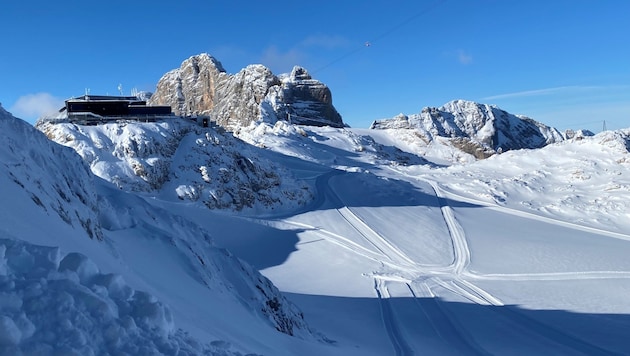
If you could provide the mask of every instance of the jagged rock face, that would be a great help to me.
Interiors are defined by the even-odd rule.
[[[151,105],[170,105],[176,115],[208,115],[221,126],[233,131],[261,119],[272,122],[289,119],[299,124],[322,126],[327,125],[338,127],[344,126],[342,118],[332,105],[332,95],[328,87],[311,77],[304,68],[295,67],[290,75],[284,75],[282,79],[273,74],[269,69],[262,65],[250,65],[233,75],[226,74],[220,62],[207,54],[200,54],[184,61],[180,68],[168,72],[160,79],[156,91],[148,102]]]
[[[260,105],[271,88],[280,84],[279,80],[267,67],[260,65],[250,65],[243,69],[235,75],[226,77],[221,83],[219,89],[220,96],[217,99],[215,107],[210,113],[211,117],[220,125],[229,129],[234,129],[241,125],[245,126],[259,118],[261,113]]]
[[[495,106],[460,100],[454,100],[439,108],[431,107],[425,107],[420,114],[407,116],[402,114],[394,118],[374,121],[370,128],[375,129],[411,129],[418,130],[420,135],[431,141],[437,137],[452,138],[452,144],[467,152],[472,154],[478,158],[484,158],[497,152],[526,148],[530,149],[543,147],[548,144],[564,140],[563,136],[557,129],[549,127],[524,116],[516,116],[502,110]]]
[[[191,57],[181,64],[180,68],[170,71],[163,76],[158,83],[156,91],[148,102],[149,105],[170,105],[174,113],[182,116],[186,115],[209,114],[214,107],[217,89],[218,84],[228,77],[221,63],[213,57],[207,54],[203,54]]]
[[[343,127],[344,125],[341,117],[332,104],[332,95],[330,90],[327,86],[311,77],[304,68],[296,66],[293,69],[289,77],[283,81],[282,92],[283,101],[286,106],[287,113],[293,123],[317,126],[327,125],[335,127]]]

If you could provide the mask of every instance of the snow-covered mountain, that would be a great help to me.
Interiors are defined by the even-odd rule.
[[[270,161],[260,155],[261,149],[246,144],[217,128],[202,129],[198,124],[180,119],[175,119],[154,123],[118,122],[95,126],[84,126],[67,123],[55,124],[43,121],[37,127],[52,140],[76,150],[96,175],[127,191],[148,193],[172,201],[182,200],[201,203],[211,209],[221,209],[259,211],[272,210],[291,210],[304,205],[313,199],[313,189],[303,182],[299,182],[283,167]]]
[[[176,115],[209,115],[212,121],[234,132],[240,127],[262,119],[273,123],[279,119],[289,120],[293,122],[319,126],[326,125],[342,127],[344,122],[332,104],[332,95],[327,86],[311,77],[304,68],[295,67],[289,75],[276,76],[269,69],[262,65],[250,65],[233,75],[226,73],[221,63],[210,55],[203,53],[184,60],[180,67],[165,74],[158,83],[156,91],[148,102],[152,105],[170,105]]]
[[[332,105],[330,90],[300,67],[278,77],[262,65],[252,65],[231,76],[214,57],[204,54],[189,58],[161,79],[151,103],[169,105],[180,115],[208,115],[219,124],[206,127],[181,116],[152,122],[112,121],[91,126],[42,119],[34,128],[0,108],[0,184],[3,200],[0,206],[0,355],[113,354],[250,356],[259,355],[403,356],[414,355],[630,355],[630,303],[630,214],[630,129],[596,134],[579,131],[561,132],[525,117],[513,115],[493,106],[457,100],[438,108],[425,108],[420,114],[375,121],[370,129],[347,128]]]
[[[610,354],[628,354],[630,267],[630,225],[628,221],[630,176],[628,130],[602,133],[593,137],[578,135],[538,149],[515,150],[454,166],[457,147],[435,144],[421,155],[405,129],[359,129],[297,125],[282,121],[256,121],[232,134],[242,139],[180,119],[151,123],[112,123],[95,126],[41,123],[39,128],[51,138],[80,152],[85,164],[70,149],[47,142],[44,136],[12,117],[3,128],[12,145],[5,145],[1,162],[8,168],[1,179],[9,202],[2,205],[0,300],[1,354],[57,351],[66,352],[240,355],[327,355]],[[44,195],[63,176],[84,189],[102,238],[91,238],[79,222],[69,224],[53,209],[44,209],[30,196],[33,191],[45,206],[54,206],[61,194]],[[281,202],[267,206],[260,197],[252,207],[222,209],[205,203],[215,190],[226,189],[229,196],[241,188],[252,190],[266,178],[283,188],[262,189]],[[87,209],[77,200],[63,205],[69,211]],[[28,141],[32,152],[10,148]],[[305,191],[299,201],[282,192]],[[33,179],[23,169],[40,172],[39,184]],[[48,162],[41,169],[30,156]],[[16,134],[11,125],[18,125],[25,134]],[[220,180],[226,169],[234,174]]]
[[[395,130],[408,130],[407,137],[415,136],[419,145],[427,146],[436,141],[440,140],[478,159],[488,157],[496,153],[516,149],[528,149],[539,148],[551,143],[562,141],[565,136],[556,129],[545,125],[523,116],[517,116],[506,112],[495,106],[460,100],[454,100],[438,108],[434,107],[424,107],[421,113],[407,116],[402,114],[390,119],[377,120],[372,123],[370,129]]]
[[[278,334],[320,343],[323,337],[311,331],[299,309],[286,299],[268,279],[226,250],[214,246],[210,231],[168,210],[148,203],[138,195],[130,194],[90,173],[90,160],[111,159],[118,153],[120,159],[110,165],[91,164],[94,171],[109,172],[111,178],[128,169],[124,157],[135,157],[145,165],[152,153],[163,152],[167,157],[176,151],[167,137],[160,141],[142,141],[139,127],[123,139],[128,146],[113,146],[103,131],[80,132],[94,140],[89,142],[68,126],[60,125],[54,133],[84,149],[85,161],[72,149],[55,143],[27,123],[15,118],[0,107],[0,164],[4,167],[0,173],[3,200],[0,210],[0,354],[182,354],[241,355],[240,350],[250,349],[252,342],[241,345],[239,340],[252,337],[251,329],[261,338],[253,343],[282,342]],[[124,175],[118,183],[120,187],[154,193],[159,179],[141,184]],[[168,133],[184,131],[184,124],[176,128],[166,125]],[[146,131],[156,130],[155,136],[163,134],[156,125],[146,125]],[[103,126],[104,131],[125,128]],[[121,150],[106,154],[107,147]]]

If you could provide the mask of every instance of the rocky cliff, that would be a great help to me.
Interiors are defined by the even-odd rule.
[[[540,148],[548,144],[564,140],[564,136],[556,129],[548,126],[526,117],[513,115],[495,106],[460,100],[454,100],[441,107],[424,107],[421,113],[407,116],[402,114],[390,119],[377,120],[372,123],[371,129],[411,129],[426,142],[430,142],[439,137],[449,139],[452,145],[478,158],[484,158],[499,152],[516,149],[526,149]]]
[[[235,130],[239,127],[248,125],[252,122],[262,119],[266,121],[289,120],[295,123],[308,125],[342,127],[344,125],[341,117],[332,104],[332,96],[328,87],[322,83],[311,78],[304,68],[295,67],[291,73],[279,76],[274,75],[269,69],[262,65],[250,65],[233,75],[226,73],[219,61],[207,54],[200,54],[189,58],[182,63],[180,67],[165,74],[159,81],[156,91],[149,101],[149,105],[170,105],[176,115],[208,115],[220,125],[230,130]]]

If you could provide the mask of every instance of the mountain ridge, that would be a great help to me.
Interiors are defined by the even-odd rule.
[[[159,81],[156,89],[148,103],[152,105],[170,105],[176,115],[207,115],[218,124],[232,131],[261,119],[274,122],[280,119],[287,119],[291,114],[295,123],[307,123],[313,125],[329,125],[339,127],[344,125],[341,117],[333,106],[331,92],[325,84],[311,78],[304,68],[296,66],[291,73],[281,78],[273,74],[270,69],[260,64],[249,65],[233,75],[226,73],[220,62],[206,52],[184,60],[179,68],[169,71]]]
[[[402,114],[390,119],[375,120],[371,125],[370,129],[403,129],[414,130],[419,137],[428,143],[434,141],[437,137],[450,139],[453,145],[478,158],[486,158],[494,154],[514,149],[528,149],[541,148],[548,144],[562,141],[567,137],[555,129],[527,117],[511,114],[493,105],[483,104],[462,100],[453,100],[440,107],[425,107],[419,114],[407,115]]]

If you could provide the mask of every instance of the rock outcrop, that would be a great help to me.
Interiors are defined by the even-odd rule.
[[[209,114],[215,105],[217,86],[228,77],[221,63],[213,57],[207,54],[203,54],[191,57],[181,64],[180,68],[169,71],[161,78],[157,85],[156,91],[151,97],[148,103],[150,105],[171,105],[173,112],[177,115],[186,115]]]
[[[527,117],[513,115],[495,106],[460,100],[454,100],[439,108],[431,107],[424,107],[421,113],[408,116],[401,114],[391,119],[377,120],[372,123],[371,129],[413,129],[428,142],[432,141],[438,137],[446,138],[451,140],[451,144],[478,158],[484,158],[496,153],[516,149],[528,149],[541,148],[551,143],[560,142],[566,138],[556,129],[545,125]]]
[[[230,130],[235,130],[260,119],[273,122],[280,120],[290,120],[294,123],[306,125],[344,127],[342,118],[333,106],[331,92],[327,86],[311,77],[304,68],[295,66],[291,74],[276,76],[264,65],[250,65],[233,75],[227,74],[219,61],[206,53],[187,58],[178,69],[167,72],[160,80],[156,91],[149,101],[149,105],[170,105],[176,115],[186,116],[193,115],[207,115],[218,124]]]
[[[313,79],[303,67],[295,66],[289,76],[284,76],[280,89],[270,92],[269,99],[274,105],[276,115],[287,119],[293,123],[316,126],[322,126],[326,125],[336,127],[343,127],[344,125],[341,117],[332,104],[332,94],[329,88],[321,82]]]

